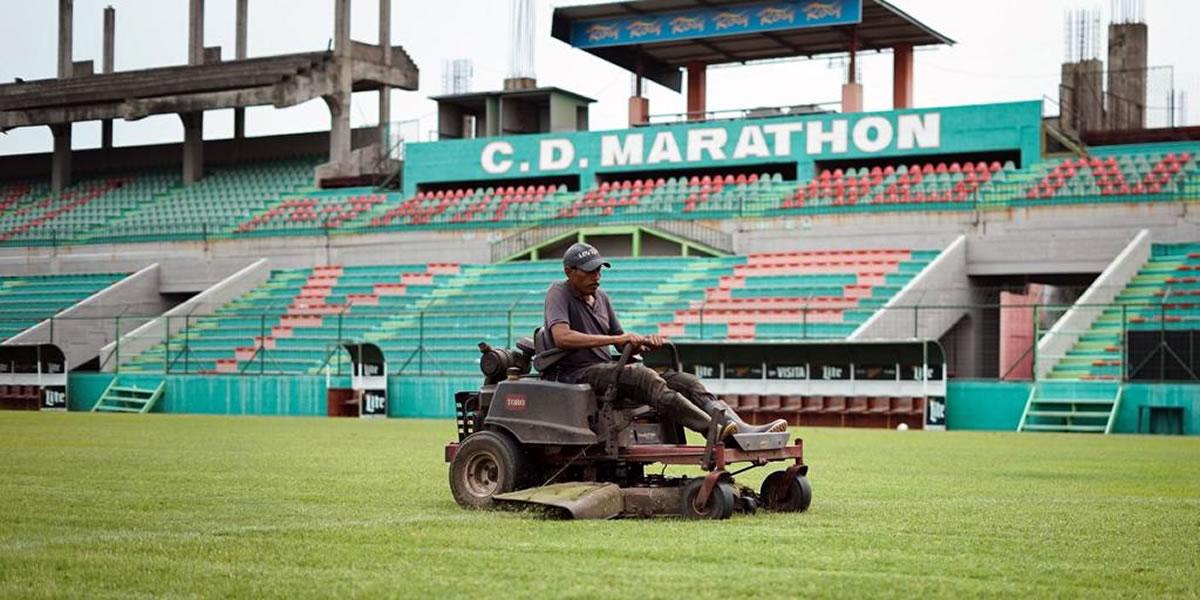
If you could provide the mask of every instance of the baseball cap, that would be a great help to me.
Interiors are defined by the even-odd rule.
[[[564,267],[574,267],[589,272],[599,269],[601,266],[611,268],[611,265],[605,261],[596,248],[586,243],[575,243],[564,253],[563,260]]]

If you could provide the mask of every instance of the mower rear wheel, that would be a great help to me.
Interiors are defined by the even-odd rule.
[[[785,471],[777,471],[770,474],[763,482],[760,493],[760,497],[764,508],[771,511],[784,512],[805,512],[811,503],[812,495],[811,485],[805,476],[797,476],[789,479]]]
[[[506,434],[490,431],[480,431],[467,436],[462,443],[450,467],[450,485],[453,496],[458,504],[466,508],[489,508],[493,503],[493,496],[513,491],[517,488],[521,475],[524,471],[524,457],[518,445]]]
[[[681,498],[681,513],[683,517],[691,519],[729,519],[735,507],[734,489],[731,485],[724,483],[718,483],[713,489],[709,496],[706,506],[700,508],[697,504],[697,498],[704,483],[704,479],[695,479],[685,485]]]

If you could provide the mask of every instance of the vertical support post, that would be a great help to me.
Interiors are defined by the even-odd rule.
[[[243,60],[247,58],[248,9],[248,0],[237,0],[236,9],[235,60]],[[234,109],[234,137],[241,140],[245,134],[245,108],[239,107]]]
[[[169,374],[170,366],[170,339],[169,335],[170,331],[170,316],[164,316],[164,325],[163,348],[164,346],[163,357],[164,375]]]
[[[50,126],[53,137],[53,147],[52,164],[51,185],[53,193],[60,193],[70,186],[72,181],[72,155],[71,151],[72,137],[72,123],[64,123]]]
[[[114,373],[119,374],[120,372],[120,348],[121,336],[120,317],[118,314],[114,319],[115,323],[114,325],[115,329],[114,333],[115,347],[115,354]]]
[[[893,109],[900,109],[911,108],[913,104],[913,61],[914,57],[912,44],[901,44],[893,47]]]
[[[71,182],[71,123],[51,125],[53,137],[52,179],[52,192],[61,193]],[[73,77],[73,0],[58,0],[58,53],[57,76],[61,79]]]
[[[863,92],[861,84],[857,82],[857,51],[858,47],[857,28],[853,26],[850,31],[849,56],[849,71],[847,75],[847,80],[842,89],[842,113],[862,112],[863,107]]]
[[[336,91],[324,97],[331,114],[330,146],[329,161],[336,164],[348,163],[351,151],[350,111],[351,105],[351,80],[352,75],[350,57],[351,52],[350,29],[350,20],[351,0],[335,0],[335,53],[338,63],[336,69]]]
[[[702,63],[688,63],[687,68],[687,121],[700,121],[705,120],[706,114],[706,65]]]
[[[199,181],[203,176],[203,111],[179,114],[184,130],[183,157],[183,183],[190,184]]]
[[[203,65],[204,45],[204,0],[189,0],[188,25],[188,65]]]
[[[114,71],[115,41],[115,9],[110,6],[103,10],[103,40],[102,73],[109,74]],[[103,149],[111,149],[113,140],[113,119],[104,119],[101,124],[101,145]]]
[[[1035,304],[1033,307],[1031,327],[1033,327],[1032,366],[1032,376],[1035,382],[1039,379],[1039,366],[1037,348],[1038,350],[1038,327],[1039,317],[1038,313],[1039,305]]]
[[[1122,374],[1121,379],[1124,380],[1128,377],[1128,364],[1127,341],[1128,337],[1127,332],[1127,305],[1121,304],[1121,329],[1120,348],[1121,354],[1120,358]]]
[[[391,0],[379,0],[379,42],[383,55],[383,64],[390,67],[392,63],[392,52],[390,38],[391,10]],[[380,151],[386,155],[389,142],[387,134],[390,121],[390,96],[391,90],[389,86],[382,85],[379,92],[379,125]]]

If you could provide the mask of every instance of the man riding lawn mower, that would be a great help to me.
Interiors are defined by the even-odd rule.
[[[658,337],[624,333],[606,295],[599,290],[600,268],[609,266],[592,246],[576,243],[564,256],[565,281],[554,283],[547,292],[545,326],[535,331],[534,340],[521,339],[516,350],[495,349],[481,342],[481,369],[486,377],[482,390],[455,394],[460,441],[447,445],[451,490],[457,502],[465,507],[519,506],[540,508],[549,516],[572,518],[673,515],[698,518],[728,518],[734,510],[753,513],[759,506],[770,510],[799,512],[807,509],[812,498],[800,439],[790,446],[784,420],[752,427],[706,390],[697,378],[682,372],[675,348]],[[768,476],[758,492],[735,484],[734,475],[766,463],[791,459],[793,464]],[[664,347],[670,350],[673,368],[662,374],[631,360],[635,349],[652,350]],[[702,478],[672,477],[645,473],[646,464],[700,465],[707,473]],[[683,426],[705,435],[705,445],[686,445]],[[615,362],[604,349],[611,344],[623,349]],[[732,473],[725,469],[736,462],[750,464]]]

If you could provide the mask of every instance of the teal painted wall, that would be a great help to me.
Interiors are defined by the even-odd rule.
[[[1032,384],[1028,382],[1007,382],[964,380],[952,380],[948,382],[946,416],[948,430],[1000,430],[1015,431],[1027,401]]]
[[[327,414],[325,377],[318,375],[259,376],[171,375],[166,378],[167,386],[153,412],[201,414],[303,416],[323,416]],[[454,417],[454,392],[464,390],[477,389],[481,382],[479,377],[440,378],[434,377],[417,378],[394,376],[388,380],[389,417]],[[88,411],[93,407],[112,379],[113,374],[97,373],[70,374],[68,400],[69,410]],[[162,376],[122,374],[120,379],[123,385],[152,388],[162,381]],[[335,387],[349,387],[349,377],[334,377],[331,381]]]
[[[480,180],[502,182],[545,176],[579,175],[583,188],[593,185],[597,173],[780,163],[795,163],[801,178],[812,176],[815,160],[916,156],[1004,150],[1019,150],[1024,166],[1036,161],[1040,151],[1041,103],[1027,102],[845,114],[814,115],[802,117],[671,124],[622,130],[571,132],[415,143],[405,146],[404,192],[411,196],[420,184]],[[916,122],[927,128],[932,119],[937,121],[936,143],[903,134]],[[630,150],[637,163],[622,164],[604,147]],[[697,140],[710,135],[722,156],[698,150]],[[824,141],[816,133],[826,134],[843,129],[836,137],[845,144]]]
[[[983,430],[1016,431],[1031,388],[1032,382],[1011,382],[954,380],[949,383],[947,403],[947,428],[953,430]],[[1125,385],[1114,428],[1116,433],[1146,433],[1150,431],[1147,407],[1182,407],[1182,432],[1187,435],[1200,435],[1200,384],[1149,384],[1138,383]],[[1139,410],[1142,414],[1141,428],[1139,432]]]
[[[324,376],[240,376],[168,375],[165,393],[154,412],[205,414],[304,416],[322,416],[326,414],[326,382]],[[947,428],[951,430],[1015,431],[1031,388],[1031,382],[1012,382],[953,380],[947,386]],[[407,377],[389,376],[389,416],[408,418],[452,418],[454,414],[454,392],[477,389],[481,382],[479,377]],[[1115,426],[1117,433],[1137,433],[1140,407],[1176,406],[1183,408],[1182,425],[1186,435],[1200,435],[1200,385],[1166,384],[1128,384],[1125,389]],[[89,411],[112,379],[112,374],[80,373],[70,375],[68,401],[70,410]],[[153,387],[162,379],[158,375],[121,375],[121,383],[141,387]],[[1141,433],[1149,431],[1148,414],[1142,413]],[[334,386],[349,386],[348,378],[333,378]]]

